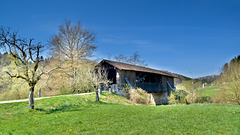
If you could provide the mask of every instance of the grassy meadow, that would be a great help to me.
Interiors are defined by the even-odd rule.
[[[223,85],[215,85],[207,87],[203,88],[200,88],[195,91],[198,92],[199,96],[202,97],[213,97],[217,96],[217,95],[220,91],[221,93],[222,87],[226,87]]]
[[[81,96],[73,95],[75,96],[64,96],[45,99],[35,101],[35,110],[28,109],[28,102],[3,104],[0,104],[0,134],[236,134],[236,135],[240,133],[240,107],[237,105],[203,104],[181,105],[148,106],[135,105],[121,96],[110,94],[107,92],[100,96],[101,102],[97,103],[94,101],[95,97],[94,94]]]

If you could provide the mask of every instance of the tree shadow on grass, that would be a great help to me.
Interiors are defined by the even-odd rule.
[[[71,105],[65,105],[61,106],[55,107],[39,108],[34,109],[41,112],[45,112],[47,114],[55,113],[60,112],[68,112],[77,111],[81,111],[84,109],[79,105],[73,105],[75,106]]]
[[[117,105],[114,103],[108,103],[100,101],[96,102],[90,102],[84,105],[81,104],[77,105],[64,105],[55,107],[51,106],[43,108],[35,108],[36,111],[45,112],[46,114],[50,114],[60,112],[66,112],[81,111],[97,107],[100,107],[102,105]]]

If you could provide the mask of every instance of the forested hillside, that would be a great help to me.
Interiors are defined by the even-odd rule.
[[[86,60],[81,60],[78,66],[76,66],[75,75],[74,82],[75,80],[75,89],[76,90],[72,89],[72,80],[68,78],[71,77],[68,75],[70,64],[66,63],[62,64],[62,68],[57,69],[50,74],[46,76],[42,76],[40,81],[39,82],[36,86],[35,96],[38,96],[38,91],[41,90],[41,96],[48,96],[60,94],[64,94],[81,93],[85,92],[92,91],[94,90],[93,86],[87,78],[92,72],[96,63],[97,62]],[[11,79],[9,77],[6,73],[6,71],[17,72],[17,69],[13,61],[11,64],[11,59],[6,56],[7,54],[5,55],[1,55],[1,61],[3,61],[3,65],[1,62],[1,70],[0,75],[1,73],[0,82],[0,100],[4,100],[17,99],[27,98],[29,90],[27,88],[27,84],[23,81],[25,80],[15,78]],[[44,60],[40,63],[46,69],[51,69],[59,62],[55,59],[53,58],[49,58]]]
[[[11,62],[10,56],[6,53],[2,54],[1,53],[0,51],[0,71],[2,71],[2,69],[4,66],[8,66]]]

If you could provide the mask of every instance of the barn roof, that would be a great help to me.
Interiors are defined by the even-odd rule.
[[[145,67],[134,65],[125,63],[119,62],[108,60],[103,59],[99,64],[104,63],[104,62],[109,64],[121,70],[124,70],[137,71],[151,73],[163,75],[167,76],[174,77],[176,78],[177,76],[172,73],[165,71],[158,70]]]

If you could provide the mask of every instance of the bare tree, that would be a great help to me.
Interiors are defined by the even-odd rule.
[[[143,66],[147,66],[149,65],[145,63],[145,61],[140,59],[140,54],[139,56],[138,52],[135,52],[132,56],[128,57],[121,54],[117,56],[114,57],[114,59],[120,62],[131,64],[136,65]]]
[[[59,32],[55,35],[52,36],[48,42],[49,42],[51,50],[51,55],[55,58],[65,62],[66,67],[65,65],[64,70],[65,68],[64,73],[68,75],[71,79],[71,82],[72,90],[75,91],[76,79],[76,70],[79,65],[79,60],[92,56],[93,52],[96,48],[95,43],[95,39],[96,35],[92,32],[91,32],[87,29],[79,22],[75,23],[77,24],[72,24],[71,21],[66,20],[64,24],[59,26]]]
[[[136,52],[132,55],[134,56],[130,56],[129,60],[129,64],[130,63],[134,65],[147,66],[147,63],[146,65],[145,60],[140,60],[140,54],[139,56],[138,52]]]
[[[96,96],[96,102],[100,101],[99,100],[99,90],[101,86],[108,86],[109,83],[112,83],[108,80],[107,76],[108,78],[107,70],[103,69],[105,68],[100,67],[94,68],[96,67],[89,68],[89,66],[85,68],[87,70],[81,70],[82,72],[80,77],[83,82],[85,81],[85,84],[90,84],[94,87]]]
[[[108,73],[107,75],[107,70],[106,70],[103,68],[97,68],[93,73],[92,77],[92,81],[95,89],[96,97],[96,102],[100,101],[99,100],[99,95],[98,93],[101,86],[102,85],[103,85],[107,86],[110,82],[107,77]]]
[[[234,103],[240,105],[240,57],[237,57],[230,62],[229,66],[226,66],[227,64],[224,65],[223,70],[221,76],[222,81],[223,81],[228,84],[223,89],[223,93],[219,93],[223,95],[220,95],[221,100],[222,100],[226,103]]]
[[[109,82],[110,83],[112,82],[108,80],[108,75],[107,70],[101,67],[97,68],[96,68],[94,73],[93,74],[93,83],[96,89],[95,88],[96,96],[96,101],[99,101],[99,97],[98,93],[101,86],[108,86]]]
[[[128,63],[128,57],[123,55],[124,54],[120,54],[120,55],[114,57],[114,59],[118,61],[119,62]]]
[[[17,72],[15,73],[5,72],[12,78],[17,78],[22,79],[27,82],[27,83],[29,87],[29,103],[30,109],[34,109],[34,98],[33,100],[34,94],[34,88],[40,79],[43,74],[48,74],[57,68],[57,67],[52,69],[47,72],[44,72],[44,65],[42,69],[39,69],[40,62],[42,61],[40,58],[40,54],[41,50],[44,46],[39,43],[33,43],[33,39],[31,39],[27,40],[18,36],[17,32],[12,32],[10,28],[5,27],[1,26],[0,29],[0,46],[8,51],[12,58],[14,59],[17,70]]]

